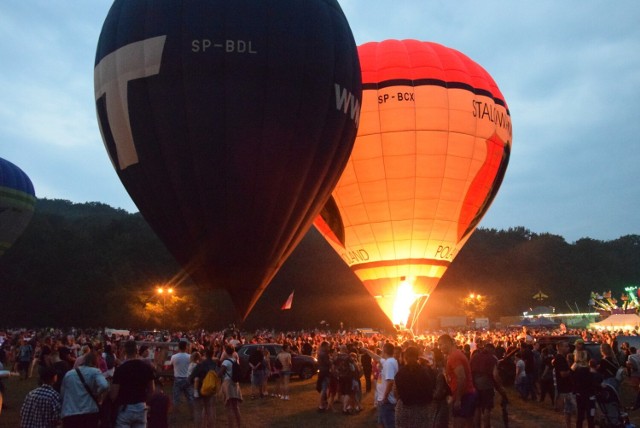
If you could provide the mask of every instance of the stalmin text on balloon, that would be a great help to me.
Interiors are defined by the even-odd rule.
[[[496,106],[485,102],[473,100],[473,116],[480,119],[485,119],[487,118],[498,126],[506,130],[510,133],[512,132],[511,125],[511,121],[508,115],[503,110]]]

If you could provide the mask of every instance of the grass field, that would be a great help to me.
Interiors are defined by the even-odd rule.
[[[356,415],[342,415],[340,407],[336,402],[333,412],[317,413],[319,395],[315,390],[315,378],[306,381],[292,380],[291,385],[291,401],[284,401],[276,398],[250,399],[250,385],[242,384],[244,399],[241,408],[244,426],[248,428],[257,427],[291,428],[296,427],[309,428],[376,427],[376,415],[371,393],[363,398],[364,410]],[[510,428],[564,427],[564,419],[562,414],[550,408],[549,402],[543,403],[520,400],[511,387],[508,391],[510,400],[509,411]],[[0,428],[16,428],[20,426],[19,410],[25,395],[37,385],[34,378],[26,381],[12,378],[4,381],[6,388],[5,403],[7,407],[0,416]],[[175,408],[171,425],[176,428],[193,426],[192,419],[184,402]],[[626,384],[622,393],[623,405],[630,405],[635,397],[635,390]],[[217,415],[216,422],[219,427],[227,426],[226,414],[222,405],[219,401],[216,406]],[[494,412],[492,419],[492,427],[504,427],[499,406]],[[640,414],[633,414],[632,421],[640,427]],[[168,394],[172,385],[168,384],[167,389]]]

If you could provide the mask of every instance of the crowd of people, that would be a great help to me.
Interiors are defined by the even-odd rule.
[[[257,346],[249,358],[252,399],[271,397],[290,400],[289,381],[292,368],[292,354],[313,355],[318,361],[317,390],[319,394],[317,412],[339,411],[346,416],[361,412],[365,396],[376,405],[378,425],[384,427],[435,427],[489,427],[497,393],[503,406],[508,400],[503,386],[513,385],[522,400],[550,400],[552,406],[564,412],[567,427],[593,426],[595,396],[605,385],[617,391],[623,375],[640,381],[640,354],[627,344],[619,344],[620,354],[614,354],[616,333],[582,330],[541,332],[516,329],[435,332],[417,337],[410,334],[363,334],[357,331],[331,331],[318,330],[287,332],[260,330],[247,335],[231,327],[222,331],[181,333],[108,335],[104,331],[54,330],[0,332],[0,374],[24,379],[37,376],[39,385],[26,396],[21,410],[22,426],[97,427],[105,420],[118,427],[168,427],[172,408],[184,401],[197,427],[212,427],[216,425],[215,401],[220,396],[225,408],[229,426],[242,426],[241,405],[244,399],[239,384],[240,359],[235,349],[246,343],[280,343],[283,349],[272,359],[265,347]],[[164,380],[161,374],[164,358],[152,342],[174,342],[178,350],[169,359],[173,376],[172,397],[164,394]],[[600,343],[600,355],[590,355],[584,343]],[[560,339],[546,345],[536,338],[556,335]],[[273,391],[269,393],[268,379],[275,379]],[[0,398],[5,388],[0,377]],[[570,342],[562,337],[579,337]],[[640,407],[640,395],[634,408]]]

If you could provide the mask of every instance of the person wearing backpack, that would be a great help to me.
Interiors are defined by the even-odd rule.
[[[334,364],[335,371],[338,379],[338,388],[342,403],[342,412],[346,415],[351,414],[355,409],[355,396],[353,388],[353,383],[356,378],[355,374],[356,370],[355,365],[351,359],[347,348],[344,344],[335,359]]]
[[[238,379],[240,376],[240,367],[237,359],[227,358],[222,361],[217,375],[222,379],[222,392],[224,399],[225,406],[230,427],[241,427],[242,423],[239,405],[243,400],[242,394],[240,388]],[[225,353],[230,356],[234,354],[233,346],[227,345],[225,348]]]
[[[203,388],[206,379],[210,372],[217,377],[217,371],[218,367],[216,363],[213,359],[213,348],[207,348],[205,352],[205,358],[195,367],[190,376],[189,381],[193,384],[194,392],[194,414],[195,426],[199,428],[213,428],[215,425],[216,412],[215,411],[215,401],[216,391],[212,391],[208,388]]]
[[[395,386],[397,394],[397,401],[395,411],[395,428],[427,426],[428,422],[432,419],[429,415],[429,404],[432,400],[435,383],[435,374],[433,370],[427,367],[420,365],[418,361],[419,353],[418,347],[410,346],[404,352],[403,357],[405,364],[400,367],[395,377]]]

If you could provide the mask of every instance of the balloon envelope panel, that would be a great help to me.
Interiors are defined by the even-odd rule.
[[[195,281],[204,286],[227,289],[240,313],[245,316],[291,251],[298,243],[329,196],[349,156],[356,135],[361,97],[361,78],[356,45],[344,15],[335,1],[221,1],[140,0],[115,2],[104,23],[97,50],[94,75],[96,103],[100,127],[109,156],[120,178],[144,217]]]
[[[403,284],[411,286],[414,299],[431,293],[453,259],[487,210],[501,183],[509,158],[512,136],[510,113],[502,95],[492,78],[483,68],[458,51],[433,43],[410,40],[389,40],[379,43],[368,43],[359,47],[363,79],[363,100],[360,125],[353,152],[333,194],[333,209],[326,207],[316,225],[362,281],[392,321],[399,322],[393,314],[399,287]]]
[[[33,215],[36,199],[33,184],[27,175],[18,167],[12,163],[4,159],[0,158],[0,257],[9,248],[22,233],[30,221]]]

